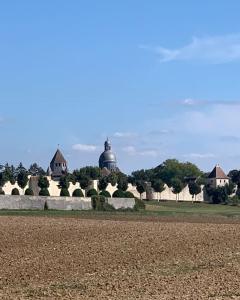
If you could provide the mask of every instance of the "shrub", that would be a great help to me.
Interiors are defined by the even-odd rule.
[[[83,193],[81,189],[78,189],[74,190],[74,191],[72,195],[74,197],[84,197]]]
[[[32,190],[33,189],[27,188],[25,192],[25,195],[33,196],[34,194]]]
[[[105,190],[103,191],[102,191],[98,194],[102,196],[103,196],[107,198],[111,198],[111,194],[107,191]]]
[[[98,194],[99,193],[95,190],[97,189],[90,189],[87,193],[87,197],[97,196]]]
[[[143,202],[144,201],[138,198],[135,198],[135,204],[134,209],[136,210],[145,209],[145,203]]]
[[[0,195],[5,195],[5,193],[1,187],[0,190]]]
[[[15,187],[12,191],[12,195],[20,195],[19,190],[16,188]]]
[[[40,196],[50,196],[49,192],[47,188],[44,188],[40,190],[39,195]]]
[[[60,194],[61,197],[69,197],[70,196],[69,192],[67,188],[62,188]]]
[[[114,198],[124,198],[125,197],[125,193],[121,190],[119,190],[119,189],[115,191],[112,196]]]
[[[239,196],[236,195],[232,197],[229,197],[228,203],[233,206],[238,206],[240,203],[240,201]]]
[[[101,211],[113,211],[116,209],[113,206],[107,203],[105,197],[101,196],[98,196],[94,195],[96,196],[92,196],[92,206],[94,210]]]
[[[135,198],[133,194],[134,193],[132,193],[128,191],[127,190],[124,194],[126,199],[127,198]]]

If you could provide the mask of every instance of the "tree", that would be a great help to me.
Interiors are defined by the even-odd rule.
[[[20,188],[21,187],[23,189],[27,186],[28,180],[28,175],[26,171],[23,170],[19,172],[17,178],[17,182]]]
[[[97,189],[90,189],[87,193],[87,197],[97,196],[98,194],[99,193],[95,190]]]
[[[85,190],[86,190],[90,183],[90,180],[88,176],[83,176],[81,177],[79,182],[82,189]]]
[[[83,193],[81,189],[75,189],[72,195],[74,197],[84,197]]]
[[[198,183],[194,182],[189,182],[188,186],[189,190],[189,192],[192,196],[192,203],[194,199],[194,195],[195,197],[195,202],[196,200],[196,195],[198,195],[201,191],[201,187]]]
[[[231,180],[228,185],[227,183],[225,186],[225,187],[227,195],[230,196],[235,192],[235,185]]]
[[[49,192],[47,188],[42,188],[39,193],[39,196],[50,196]]]
[[[180,179],[176,178],[174,178],[171,183],[171,185],[173,189],[173,193],[176,194],[176,201],[179,201],[179,194],[183,189],[184,185],[183,187],[183,184]]]
[[[34,194],[32,190],[33,189],[28,188],[27,190],[26,188],[25,195],[31,196],[34,196]]]
[[[136,186],[137,190],[140,195],[140,199],[142,200],[142,195],[145,191],[145,185],[143,181],[137,181]]]
[[[5,172],[4,171],[0,173],[0,187],[3,187],[8,180],[7,179]]]
[[[12,191],[12,195],[20,195],[19,190],[16,188],[15,187]]]
[[[41,189],[48,189],[50,185],[48,180],[47,177],[45,177],[41,175],[38,180],[38,187]]]
[[[109,183],[113,186],[115,186],[117,184],[118,178],[117,174],[113,172],[110,174],[109,174],[107,178],[108,182]]]
[[[15,170],[15,177],[17,177],[19,173],[23,172],[21,173],[27,173],[27,170],[26,169],[21,162],[20,162],[18,166]]]
[[[240,186],[240,171],[238,170],[231,170],[228,175],[228,177],[230,177],[232,182],[237,185]]]
[[[70,196],[69,192],[67,188],[63,187],[61,190],[60,195],[62,197],[70,197]]]
[[[228,199],[228,197],[227,192],[225,187],[217,187],[217,188],[213,190],[212,199],[213,204],[226,203],[227,203]]]
[[[127,191],[124,193],[124,197],[127,198],[135,198],[132,192],[128,191]]]
[[[118,179],[118,183],[117,187],[119,190],[126,191],[128,187],[128,183],[127,178],[125,175],[121,175],[121,177],[120,175]]]
[[[121,190],[119,190],[119,189],[115,191],[112,196],[114,198],[124,198],[125,197],[125,193]]]
[[[32,163],[34,164],[31,164],[28,171],[29,175],[33,176],[46,175],[46,172],[36,163]]]
[[[111,198],[111,195],[108,191],[104,190],[100,192],[99,195],[107,198]]]
[[[64,189],[68,189],[70,185],[69,179],[68,176],[62,176],[59,181],[59,188]]]
[[[106,177],[102,177],[99,181],[98,186],[99,190],[103,191],[104,189],[105,191],[108,185],[108,181]]]
[[[152,186],[155,192],[158,192],[156,193],[159,194],[160,192],[160,200],[161,198],[161,194],[165,189],[165,187],[164,182],[160,179],[156,180],[155,179],[152,183]],[[157,194],[157,201],[158,199],[159,201],[159,198]]]

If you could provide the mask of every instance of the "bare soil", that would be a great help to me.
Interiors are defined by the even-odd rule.
[[[164,219],[160,222],[146,218],[142,221],[136,220],[101,220],[74,218],[27,217],[0,217],[0,299],[121,299],[192,299],[209,299],[213,300],[240,299],[240,224],[220,224],[220,222],[183,222]]]

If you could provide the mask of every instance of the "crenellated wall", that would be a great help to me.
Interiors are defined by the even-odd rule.
[[[165,190],[161,194],[155,192],[150,188],[147,193],[143,193],[142,198],[143,199],[161,200],[176,201],[176,194],[173,193],[171,188],[165,185]],[[94,180],[85,191],[81,188],[79,183],[74,184],[70,182],[69,191],[71,197],[75,189],[81,189],[85,197],[86,191],[93,188],[99,192],[98,185],[98,180]],[[59,187],[59,182],[51,179],[51,177],[47,177],[50,185],[48,189],[51,197],[59,197],[61,191]],[[29,181],[28,185],[23,189],[20,188],[16,182],[13,186],[9,181],[3,186],[3,190],[6,195],[11,195],[13,189],[15,188],[19,189],[20,195],[24,195],[25,191],[31,184]],[[181,192],[178,196],[178,201],[192,201],[192,196],[189,192],[188,186],[186,186]],[[135,185],[129,184],[127,191],[131,192],[134,196],[139,198],[140,196]],[[117,189],[117,185],[113,186],[109,183],[106,189],[112,196]],[[202,202],[204,201],[204,196],[203,185],[202,190],[200,194],[198,194],[195,201]]]

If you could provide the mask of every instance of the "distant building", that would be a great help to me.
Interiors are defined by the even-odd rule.
[[[227,184],[229,184],[229,178],[224,172],[219,165],[216,165],[215,167],[209,175],[208,178],[208,184],[212,187],[214,188],[224,186]]]
[[[106,171],[113,172],[119,171],[117,167],[117,162],[115,154],[112,152],[111,148],[111,144],[109,140],[110,139],[107,139],[104,144],[104,152],[100,155],[99,162],[99,168],[102,169],[106,169]]]
[[[48,176],[50,176],[54,179],[59,179],[60,177],[68,172],[67,162],[64,157],[60,150],[58,148],[51,162],[47,172]]]

